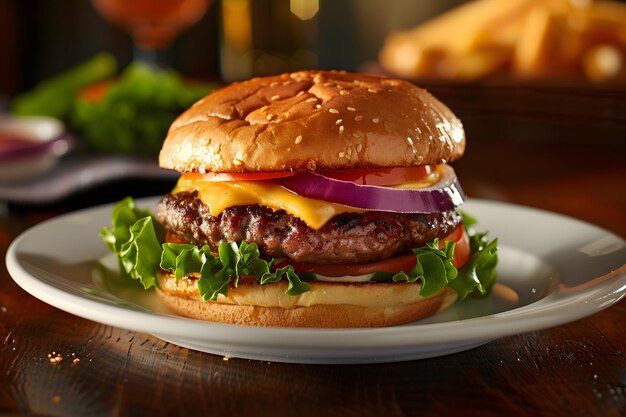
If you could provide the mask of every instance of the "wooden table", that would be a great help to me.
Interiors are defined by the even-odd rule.
[[[556,328],[503,338],[469,351],[433,359],[391,364],[348,366],[305,366],[224,358],[185,349],[150,336],[83,320],[49,306],[22,291],[10,278],[2,262],[0,276],[0,415],[119,416],[169,415],[260,416],[399,416],[420,415],[443,416],[626,416],[626,300],[587,318]],[[469,196],[507,201],[552,210],[604,227],[626,239],[626,92],[609,89],[584,89],[539,87],[455,86],[434,85],[431,89],[462,117],[468,130],[468,148],[465,158],[454,165]],[[2,258],[14,236],[45,218],[101,200],[103,192],[83,195],[53,207],[29,208],[13,206],[0,220],[0,254]],[[110,200],[120,197],[109,188]]]

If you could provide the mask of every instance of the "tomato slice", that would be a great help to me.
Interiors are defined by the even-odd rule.
[[[402,167],[374,169],[358,169],[327,171],[322,171],[318,174],[328,177],[340,180],[353,182],[360,185],[390,186],[395,185],[418,182],[423,180],[435,171],[435,167],[428,165],[417,167]]]
[[[369,274],[377,272],[386,272],[395,273],[401,271],[409,272],[415,265],[416,261],[416,255],[412,253],[376,262],[364,264],[341,264],[337,265],[325,264],[303,263],[292,261],[285,261],[276,266],[281,267],[289,264],[293,266],[296,272],[301,272],[314,273],[329,277],[354,276]],[[466,233],[463,225],[459,225],[452,233],[440,241],[440,248],[444,246],[446,241],[454,241],[456,244],[452,263],[457,269],[467,262],[470,256],[470,251],[469,238]]]
[[[465,264],[469,260],[471,253],[469,237],[466,232],[462,224],[461,224],[449,235],[440,242],[440,247],[444,247],[446,239],[447,240],[456,242],[452,263],[456,268],[459,268]]]
[[[200,181],[224,182],[229,181],[253,181],[266,180],[287,177],[295,175],[295,172],[256,172],[254,173],[207,173],[203,174],[199,173],[185,173],[184,175],[186,179]]]
[[[353,182],[360,185],[366,185],[387,186],[418,182],[424,180],[436,170],[436,166],[429,166],[411,167],[405,167],[374,169],[356,169],[329,171],[320,171],[319,174],[330,178]],[[186,173],[185,176],[189,179],[194,180],[219,182],[228,181],[251,181],[268,180],[293,176],[297,173],[293,171],[291,172],[265,172],[243,173]]]

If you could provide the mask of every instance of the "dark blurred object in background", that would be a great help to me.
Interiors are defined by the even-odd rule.
[[[83,0],[0,0],[0,62],[0,95],[12,95],[31,88],[38,82],[85,61],[101,51],[111,52],[117,59],[123,69],[132,60],[133,48],[132,39],[124,30],[105,21],[96,11],[91,2]],[[190,77],[214,80],[218,78],[218,10],[210,6],[203,18],[176,38],[171,48],[164,53],[169,66]]]

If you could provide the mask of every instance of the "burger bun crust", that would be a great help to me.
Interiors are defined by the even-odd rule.
[[[339,328],[352,328],[379,327],[397,325],[422,319],[448,307],[456,301],[456,293],[447,287],[435,295],[425,298],[418,295],[419,283],[378,283],[354,284],[317,282],[311,283],[311,290],[299,296],[285,295],[287,284],[283,281],[262,286],[253,282],[240,282],[239,287],[229,286],[228,297],[220,295],[216,301],[203,301],[198,292],[195,279],[182,278],[178,283],[172,273],[160,272],[157,293],[163,303],[179,314],[196,319],[240,325],[276,327]]]
[[[442,163],[457,159],[464,153],[465,137],[461,122],[447,107],[425,90],[405,81],[370,75],[328,71],[302,71],[293,73],[253,79],[224,87],[197,102],[172,124],[160,154],[159,161],[161,167],[182,172],[264,172],[306,170],[311,171],[359,168],[401,167]]]

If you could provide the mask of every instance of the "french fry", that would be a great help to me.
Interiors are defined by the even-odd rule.
[[[510,60],[510,51],[506,48],[491,47],[493,48],[486,48],[478,49],[459,55],[451,55],[441,62],[439,66],[440,74],[447,78],[465,81],[469,81],[483,78],[489,75],[494,74],[505,68]]]
[[[567,23],[565,14],[552,13],[547,8],[537,7],[527,17],[523,28],[519,36],[513,55],[513,70],[518,76],[534,78],[549,76],[561,71],[561,56],[560,45],[567,32]]]
[[[406,33],[407,36],[424,48],[442,48],[454,52],[466,51],[477,45],[476,39],[484,35],[484,28],[495,28],[504,23],[513,21],[520,10],[529,9],[539,0],[479,0],[461,5]]]
[[[542,0],[520,0],[508,2],[499,2],[502,6],[506,3],[506,9],[494,10],[494,14],[481,21],[482,24],[476,28],[474,32],[467,33],[464,42],[459,44],[459,51],[463,51],[472,52],[478,49],[491,48],[495,48],[500,52],[501,48],[506,48],[513,49],[517,40],[519,34],[524,24],[524,16],[528,15],[536,6],[544,1]],[[550,1],[567,1],[565,0],[547,0]]]
[[[512,48],[515,40],[518,22],[514,17],[519,13],[531,8],[538,0],[478,0],[456,8],[411,31],[392,34],[386,40],[379,59],[383,67],[403,77],[422,77],[441,76],[441,73],[452,74],[468,79],[488,75],[489,71],[501,67],[503,48]],[[497,57],[489,58],[485,51],[495,49],[499,52]],[[451,62],[453,57],[459,57],[468,63],[444,63]],[[489,31],[490,27],[499,27],[497,32]]]
[[[526,78],[586,77],[595,82],[626,79],[626,4],[611,1],[573,0],[477,0],[458,7],[410,31],[395,34],[388,37],[379,57],[382,66],[390,71],[407,78],[424,77],[434,77],[470,80],[484,77],[510,69],[513,75]]]
[[[626,23],[626,4],[613,1],[598,1],[591,4],[586,11],[586,15],[589,19],[600,22],[618,24],[625,30],[624,26]]]
[[[439,73],[439,65],[446,55],[446,51],[442,48],[430,47],[423,47],[417,44],[411,39],[403,34],[396,34],[388,39],[386,48],[381,51],[380,60],[386,68],[403,77],[409,78],[414,77],[436,77]]]
[[[572,16],[571,21],[572,27],[583,35],[587,40],[587,44],[610,43],[618,43],[626,46],[626,4],[604,1],[593,3],[593,4],[582,12]]]

